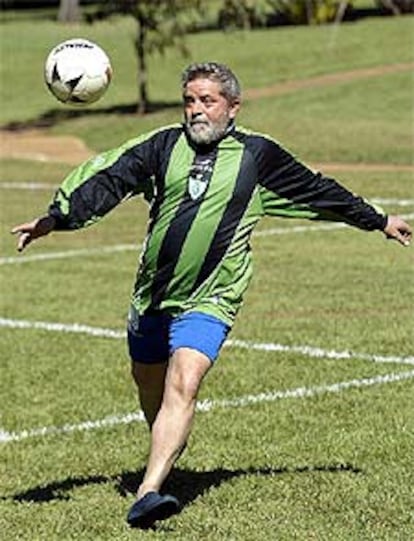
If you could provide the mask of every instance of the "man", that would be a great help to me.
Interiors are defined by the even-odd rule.
[[[332,180],[312,171],[297,161],[271,138],[236,127],[234,122],[240,107],[240,88],[236,77],[226,66],[215,63],[189,65],[183,75],[184,124],[163,128],[137,138],[84,164],[67,177],[57,192],[46,216],[14,228],[13,232],[19,234],[18,251],[22,250],[33,240],[54,230],[77,229],[95,222],[128,196],[142,193],[151,204],[149,226],[134,290],[128,324],[128,340],[133,376],[138,387],[140,402],[151,432],[151,447],[145,475],[127,519],[131,526],[145,528],[179,511],[179,503],[173,496],[159,494],[163,483],[186,444],[191,428],[200,384],[214,362],[235,318],[251,276],[249,239],[255,225],[262,216],[267,215],[342,221],[365,230],[377,230],[407,246],[411,238],[411,227],[398,217],[385,215]]]

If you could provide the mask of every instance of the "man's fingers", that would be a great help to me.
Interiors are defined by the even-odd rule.
[[[29,224],[25,223],[26,224],[21,224],[12,228],[11,230],[11,234],[21,234],[27,231],[29,227]]]
[[[32,241],[49,233],[54,229],[55,223],[55,219],[52,217],[47,215],[28,222],[15,226],[11,231],[12,234],[17,234],[18,236],[17,250],[21,251]]]
[[[410,240],[402,234],[398,233],[399,234],[395,236],[395,239],[399,242],[404,246],[408,247],[410,244]]]
[[[405,246],[409,246],[410,242],[410,234],[402,232],[399,229],[395,228],[391,228],[387,231],[386,235],[387,239],[391,240],[395,240]]]
[[[23,250],[31,241],[32,240],[31,235],[29,232],[21,232],[18,241],[17,249],[19,252],[23,251]]]
[[[384,232],[387,238],[394,239],[401,243],[404,246],[409,247],[412,235],[412,230],[409,224],[405,222],[397,216],[389,216],[387,224],[384,230]]]
[[[407,224],[405,224],[398,227],[396,229],[397,237],[396,237],[399,242],[405,246],[409,246],[411,241],[412,233],[411,229],[409,228]],[[406,225],[406,227],[403,226]]]
[[[18,236],[17,245],[17,249],[19,252],[23,251],[26,246],[33,240],[32,236],[32,232],[34,228],[34,222],[29,222],[31,223],[26,223],[18,225],[12,228],[11,233]]]
[[[17,250],[20,252],[33,240],[31,232],[27,229],[31,229],[25,226],[27,225],[25,224],[22,225],[14,227],[11,231],[12,234],[18,235],[17,246]]]

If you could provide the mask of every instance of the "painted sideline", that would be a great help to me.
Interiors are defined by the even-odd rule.
[[[263,403],[269,403],[288,398],[308,398],[323,394],[337,393],[354,388],[364,388],[376,385],[398,382],[414,378],[414,370],[405,372],[393,373],[366,378],[344,381],[326,385],[309,387],[301,387],[283,391],[274,391],[252,395],[246,395],[232,399],[218,400],[207,399],[199,402],[197,406],[197,412],[208,412],[218,409],[240,408]],[[142,411],[119,415],[111,415],[95,421],[85,421],[74,424],[66,424],[62,426],[48,426],[15,432],[0,431],[0,443],[17,442],[30,438],[93,430],[144,421],[144,416]]]
[[[52,191],[58,189],[59,185],[50,183],[32,181],[24,182],[9,182],[0,182],[0,189],[13,190],[47,190]],[[414,205],[414,199],[389,198],[376,197],[372,198],[369,198],[369,202],[380,205],[389,205],[400,206],[405,207]],[[395,165],[391,164],[390,167],[395,167]],[[386,165],[382,164],[381,166],[383,167]]]
[[[394,363],[399,364],[414,365],[414,356],[402,357],[404,356],[387,356],[365,353],[359,353],[348,351],[342,351],[328,350],[306,345],[286,345],[275,343],[258,343],[250,341],[235,339],[228,339],[223,346],[228,347],[233,347],[259,351],[285,353],[296,353],[313,358],[324,358],[342,360],[360,360],[379,363]],[[67,324],[51,322],[22,320],[3,318],[0,317],[0,327],[16,329],[33,329],[57,332],[85,334],[90,336],[117,339],[121,339],[126,337],[125,331],[89,326],[76,323],[72,324]]]
[[[102,246],[98,248],[86,248],[75,250],[68,250],[60,252],[55,252],[39,253],[31,255],[25,255],[5,257],[0,257],[0,265],[16,264],[20,264],[38,261],[43,261],[76,257],[82,257],[92,255],[98,255],[130,251],[136,251],[141,249],[142,244],[121,244],[110,246]],[[253,232],[253,238],[275,235],[281,235],[312,232],[319,231],[328,231],[348,228],[349,226],[343,223],[322,223],[315,225],[302,225],[277,228],[271,228],[259,231]],[[414,213],[400,215],[404,219],[414,219]]]
[[[141,249],[141,244],[118,244],[120,245],[106,246],[101,246],[97,248],[85,248],[53,252],[41,253],[31,255],[4,257],[0,257],[0,265],[15,264],[19,264],[38,261],[42,261],[63,259],[75,257],[82,257],[90,255],[99,255],[119,252],[134,251]]]
[[[305,398],[324,393],[337,393],[348,389],[388,383],[414,378],[414,371],[393,373],[386,375],[340,382],[334,384],[307,388],[302,387],[284,391],[275,391],[253,395],[248,395],[232,399],[214,401],[207,399],[198,404],[198,411],[209,411],[219,408],[230,408],[243,407],[254,404],[274,401],[286,398]],[[414,365],[414,357],[383,356],[343,351],[326,350],[309,346],[293,346],[271,343],[258,343],[235,339],[226,341],[225,346],[272,352],[298,353],[309,357],[339,359],[357,359],[365,361]],[[96,421],[85,421],[74,424],[66,424],[62,426],[49,426],[15,432],[8,432],[0,429],[0,443],[23,440],[32,437],[92,430],[107,427],[145,421],[142,411],[119,415],[112,415]],[[115,339],[125,338],[125,331],[90,326],[78,324],[67,324],[48,322],[19,320],[0,318],[0,327],[19,329],[39,329],[48,331],[84,334],[91,336]]]
[[[85,248],[76,250],[68,250],[60,252],[53,252],[41,253],[30,255],[25,255],[5,257],[0,257],[0,265],[15,264],[21,264],[30,262],[51,260],[94,255],[108,254],[116,252],[136,251],[141,249],[142,244],[119,244],[121,245],[105,246],[89,249]],[[252,237],[260,237],[279,234],[280,235],[287,234],[339,229],[349,227],[342,223],[335,223],[331,224],[323,224],[304,226],[297,226],[282,228],[275,228],[254,232]]]

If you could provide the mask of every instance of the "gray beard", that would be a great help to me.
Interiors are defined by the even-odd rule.
[[[198,126],[192,126],[190,121],[186,121],[186,127],[188,134],[190,138],[195,144],[202,145],[207,145],[222,138],[225,134],[227,130],[228,126],[228,119],[226,119],[225,123],[218,123],[214,125],[208,124],[208,125],[203,123],[201,131]]]

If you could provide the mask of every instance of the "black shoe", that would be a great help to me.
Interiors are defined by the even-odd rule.
[[[157,492],[153,491],[146,494],[132,505],[127,516],[127,521],[130,526],[136,528],[147,529],[153,526],[156,521],[166,519],[173,515],[178,513],[180,509],[179,501],[174,497],[170,495],[161,495]]]

